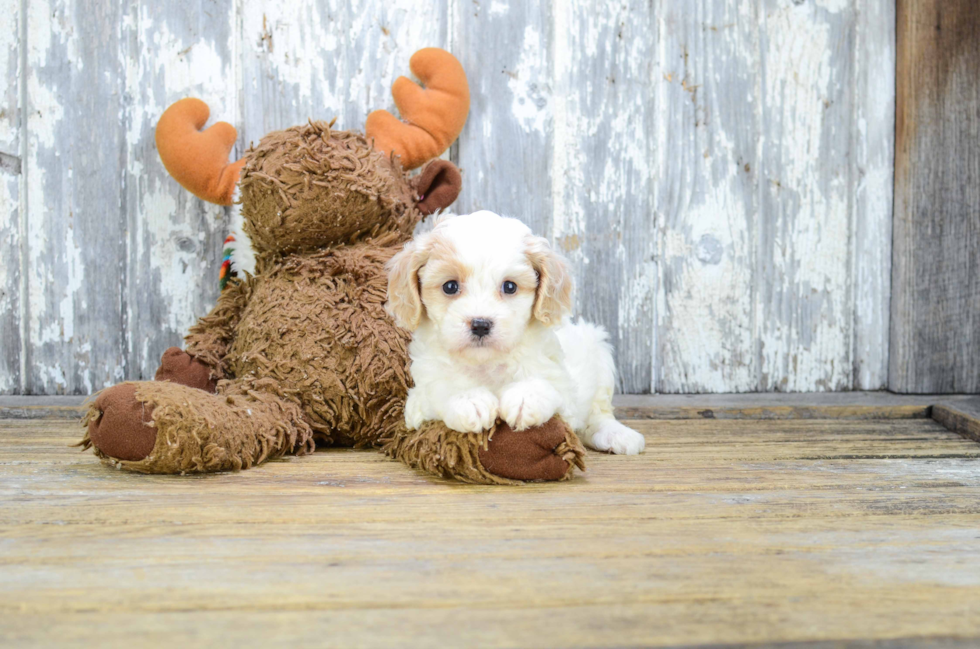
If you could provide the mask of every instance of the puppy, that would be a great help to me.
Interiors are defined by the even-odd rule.
[[[442,217],[431,232],[418,236],[388,263],[389,279],[386,308],[398,326],[414,332],[409,349],[414,387],[409,391],[405,408],[407,426],[413,430],[428,420],[442,420],[449,428],[461,432],[478,432],[491,427],[499,417],[517,431],[547,422],[556,413],[562,416],[588,447],[619,454],[636,454],[644,451],[644,436],[616,421],[611,407],[616,371],[606,332],[594,324],[562,320],[571,306],[572,287],[565,260],[521,222],[485,210],[468,215]]]

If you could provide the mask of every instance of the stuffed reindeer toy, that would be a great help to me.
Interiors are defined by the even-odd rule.
[[[498,484],[567,479],[585,452],[568,426],[557,417],[538,427],[516,432],[501,421],[482,433],[458,433],[435,421],[409,431],[403,410],[411,382],[407,349],[411,334],[395,326],[385,310],[387,283],[386,263],[404,246],[423,217],[449,206],[460,192],[461,176],[454,164],[437,158],[460,134],[469,109],[469,91],[463,68],[450,53],[433,48],[416,51],[409,64],[424,88],[401,76],[391,90],[404,122],[383,110],[368,116],[365,133],[334,130],[331,123],[315,121],[266,135],[237,162],[227,161],[238,134],[227,122],[202,130],[210,110],[196,98],[177,101],[161,116],[155,135],[163,165],[180,184],[202,199],[229,206],[238,190],[243,228],[255,257],[255,273],[230,279],[212,311],[189,330],[184,351],[174,347],[165,352],[154,381],[123,383],[101,391],[89,405],[82,446],[117,468],[146,473],[196,473],[245,469],[286,454],[305,455],[319,445],[374,447],[423,472],[473,483]]]

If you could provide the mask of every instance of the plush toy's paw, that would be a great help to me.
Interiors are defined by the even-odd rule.
[[[210,368],[204,363],[177,347],[169,347],[161,357],[161,364],[155,375],[155,381],[167,381],[206,391],[212,393],[216,392],[217,379],[212,378]]]
[[[450,429],[441,421],[427,421],[417,430],[411,431],[401,426],[384,440],[383,452],[413,467],[433,475],[476,484],[518,484],[522,481],[549,481],[570,479],[576,467],[584,471],[585,450],[571,428],[558,416],[542,425],[523,431],[515,431],[505,423],[497,422],[494,427],[478,434],[457,432]]]
[[[643,452],[645,445],[645,439],[643,435],[613,419],[608,419],[601,424],[599,430],[595,432],[587,445],[596,450],[621,455],[635,455]]]
[[[443,419],[446,426],[454,431],[468,433],[476,433],[491,428],[497,418],[499,405],[496,396],[487,389],[474,389],[452,396],[446,405],[445,412]]]
[[[545,423],[555,415],[562,402],[561,396],[553,386],[546,381],[533,379],[516,383],[508,387],[503,393],[500,400],[499,416],[513,429],[519,431]]]
[[[153,407],[140,402],[136,397],[136,385],[131,383],[123,383],[101,391],[90,407],[91,411],[88,417],[88,439],[95,448],[104,455],[118,460],[137,461],[144,459],[152,452],[156,442],[157,429],[151,426]]]
[[[486,447],[479,450],[479,461],[489,473],[514,480],[533,481],[551,481],[560,480],[568,476],[574,466],[584,468],[582,461],[583,452],[578,441],[560,418],[554,417],[543,424],[518,432],[506,423],[498,424]]]

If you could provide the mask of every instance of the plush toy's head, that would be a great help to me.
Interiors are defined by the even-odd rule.
[[[376,111],[367,117],[366,134],[331,129],[332,123],[314,121],[267,135],[240,160],[229,164],[228,155],[237,137],[235,129],[222,121],[201,132],[209,112],[205,103],[189,98],[173,104],[160,119],[156,135],[158,150],[168,171],[187,189],[204,200],[230,205],[238,184],[245,231],[259,255],[307,252],[393,231],[409,236],[419,219],[453,203],[462,184],[458,170],[446,160],[433,160],[414,178],[406,173],[441,154],[456,138],[464,125],[469,104],[469,92],[464,72],[454,56],[433,47],[414,53],[410,63],[412,71],[426,84],[425,90],[402,76],[394,83],[392,93],[406,124],[385,111]]]
[[[283,253],[311,251],[339,242],[351,242],[363,237],[394,231],[410,234],[421,216],[447,206],[456,198],[460,187],[459,173],[451,163],[441,160],[431,161],[420,175],[410,179],[399,163],[375,149],[365,136],[352,131],[333,131],[326,122],[311,122],[305,125],[269,134],[246,154],[239,184],[245,231],[256,250]]]

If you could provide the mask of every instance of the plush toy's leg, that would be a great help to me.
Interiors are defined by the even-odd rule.
[[[575,466],[584,471],[584,449],[574,433],[558,416],[542,425],[522,431],[514,431],[506,423],[498,422],[494,430],[479,434],[454,432],[440,422],[429,422],[418,430],[411,431],[401,427],[390,437],[384,441],[383,449],[386,454],[415,468],[434,475],[475,484],[520,484],[525,481],[554,481],[571,479]]]
[[[312,431],[305,421],[300,406],[287,398],[270,382],[223,381],[219,386],[220,395],[174,383],[156,381],[136,383],[124,383],[99,392],[82,423],[88,428],[80,446],[87,448],[94,445],[96,454],[106,462],[127,470],[146,473],[194,473],[244,469],[287,453],[306,454],[314,449]]]

